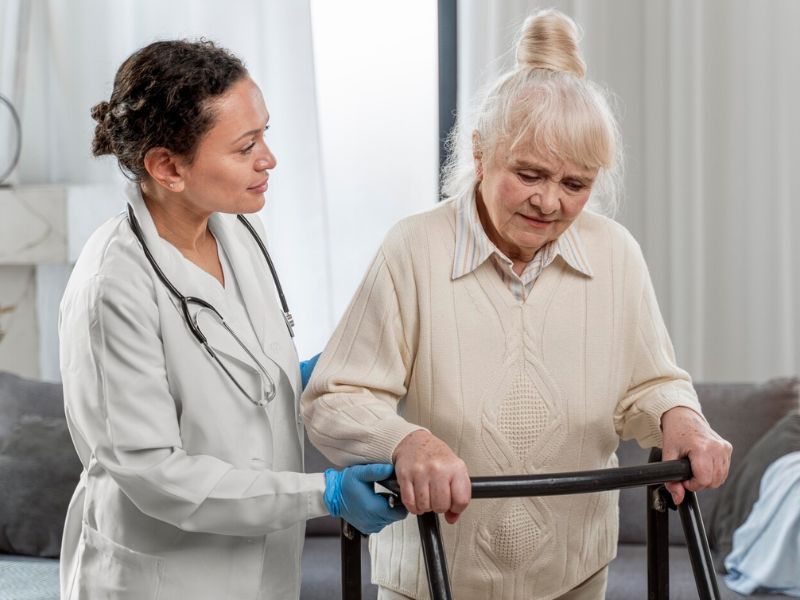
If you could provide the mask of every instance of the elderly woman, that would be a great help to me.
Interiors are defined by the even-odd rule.
[[[574,471],[617,466],[615,451],[620,439],[636,438],[642,446],[662,446],[665,460],[689,456],[695,478],[669,487],[677,503],[684,491],[719,486],[726,476],[731,448],[705,422],[688,375],[677,366],[639,246],[620,224],[585,208],[591,196],[609,198],[618,169],[621,146],[616,121],[599,87],[586,80],[572,20],[550,10],[531,16],[523,26],[516,67],[496,80],[480,106],[469,148],[454,157],[446,183],[450,198],[431,211],[405,219],[390,231],[322,358],[302,404],[310,439],[337,464],[394,461],[404,503],[411,513],[440,512],[451,525],[443,533],[456,598],[603,598],[608,562],[614,557],[617,543],[617,494],[612,492],[559,497],[487,499],[469,506],[469,476]],[[373,581],[380,586],[380,598],[427,598],[425,575],[415,521],[409,518],[386,528],[371,540]]]

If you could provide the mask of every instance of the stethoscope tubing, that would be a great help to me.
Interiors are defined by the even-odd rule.
[[[180,304],[184,319],[192,334],[240,391],[252,402],[258,406],[264,406],[275,397],[277,390],[274,382],[266,369],[257,358],[243,343],[228,325],[222,316],[213,305],[200,298],[183,295],[164,273],[153,256],[145,241],[143,233],[130,203],[127,208],[129,223],[134,234],[142,247],[145,256],[159,279]],[[268,379],[271,388],[264,399],[253,399],[239,383],[230,371],[223,363],[208,343],[207,339],[200,329],[196,321],[189,312],[189,303],[198,305],[212,312],[241,348],[256,364]],[[291,336],[294,337],[294,322],[288,307],[276,270],[266,247],[258,234],[250,223],[243,215],[239,214],[237,218],[247,229],[257,244],[267,263],[278,293],[287,327]]]
[[[144,239],[144,235],[133,211],[132,207],[129,203],[127,209],[129,222],[134,233],[141,245],[148,261],[161,281],[182,304],[182,309],[188,321],[192,321],[189,317],[187,302],[191,301],[211,310],[221,317],[214,307],[200,298],[184,296],[164,274],[151,252]],[[267,263],[277,291],[286,323],[291,337],[294,337],[294,321],[283,291],[281,283],[268,250],[253,226],[242,214],[238,214],[237,218],[247,229],[257,244]],[[193,332],[199,341],[203,342],[205,338],[200,331],[193,327]]]

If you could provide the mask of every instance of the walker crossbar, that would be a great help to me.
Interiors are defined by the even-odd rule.
[[[490,498],[544,496],[589,493],[661,483],[669,481],[680,481],[692,478],[688,460],[681,461],[677,460],[639,466],[566,473],[485,477],[471,477],[472,499]],[[380,482],[380,485],[399,495],[400,491],[395,478]]]
[[[599,492],[628,487],[647,486],[648,541],[647,546],[648,568],[648,600],[668,600],[668,508],[675,509],[670,496],[663,487],[664,482],[687,480],[691,478],[691,467],[688,459],[660,462],[661,449],[652,449],[649,465],[556,474],[486,477],[471,478],[473,499],[515,497],[545,496]],[[696,496],[693,492],[686,491],[684,502],[679,506],[681,519],[700,600],[720,600],[719,592],[706,536]],[[437,515],[431,512],[418,516],[418,522],[431,600],[452,600],[445,554]],[[361,600],[360,567],[360,536],[344,523],[342,542],[342,587],[344,600]],[[380,484],[398,495],[399,488],[394,478]],[[358,563],[359,569],[351,568]]]

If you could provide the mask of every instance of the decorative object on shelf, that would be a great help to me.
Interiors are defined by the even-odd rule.
[[[11,155],[11,161],[7,164],[0,164],[0,184],[1,186],[8,176],[12,173],[18,162],[20,157],[22,144],[22,131],[20,118],[14,106],[8,98],[0,93],[0,103],[10,111],[12,121],[16,132],[14,149]]]
[[[12,305],[10,306],[4,306],[0,305],[0,315],[13,312],[16,307]],[[0,341],[1,343],[6,334],[5,330],[0,326]]]

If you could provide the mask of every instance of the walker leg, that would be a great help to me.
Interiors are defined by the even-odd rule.
[[[430,593],[431,600],[452,600],[452,594],[447,569],[446,558],[441,537],[438,519],[436,513],[428,512],[417,518]]]
[[[668,600],[669,596],[669,523],[668,506],[662,495],[663,484],[647,486],[646,490],[647,512],[647,554],[648,600]],[[648,462],[657,462],[661,460],[661,450],[653,447]]]
[[[361,600],[361,533],[351,525],[342,519],[341,522],[341,535],[340,533],[341,547],[342,581],[342,600]]]
[[[684,501],[679,506],[679,510],[691,563],[700,600],[719,600],[720,596],[715,572],[703,523],[697,500],[696,493],[686,490]]]
[[[667,507],[662,496],[662,490],[666,489],[661,485],[655,485],[646,487],[647,501],[647,554],[648,600],[669,600],[669,523]]]

